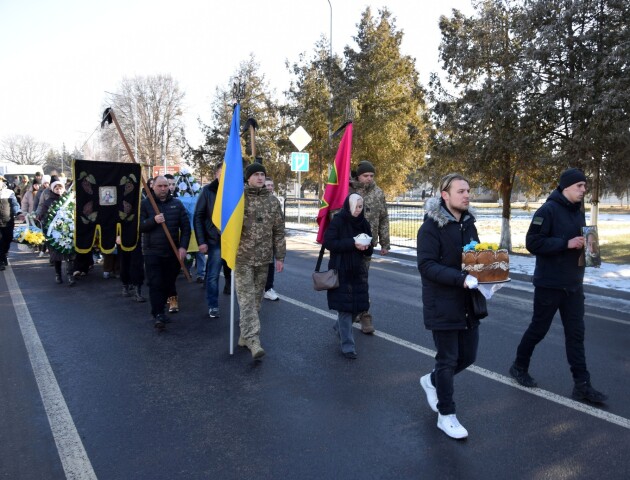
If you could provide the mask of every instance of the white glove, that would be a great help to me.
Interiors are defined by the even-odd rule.
[[[465,284],[469,289],[473,289],[478,288],[478,282],[477,278],[471,275],[467,275],[465,278]]]

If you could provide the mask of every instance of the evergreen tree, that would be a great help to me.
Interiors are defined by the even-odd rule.
[[[389,194],[404,191],[408,175],[424,164],[429,134],[428,121],[423,89],[420,85],[414,59],[401,54],[400,49],[403,33],[396,28],[395,20],[386,8],[380,10],[378,16],[374,17],[369,6],[362,14],[355,40],[358,46],[356,50],[348,46],[344,53],[346,62],[345,69],[346,83],[345,90],[339,101],[345,104],[352,103],[355,110],[353,141],[353,164],[357,165],[360,160],[371,160],[377,171],[377,183]]]
[[[510,219],[511,215],[511,195],[518,178],[524,186],[544,171],[546,152],[535,102],[530,101],[537,93],[523,53],[523,39],[526,35],[523,7],[516,2],[497,0],[486,0],[476,5],[476,13],[468,18],[455,9],[451,18],[441,17],[440,24],[442,35],[440,53],[448,79],[457,90],[449,95],[434,78],[433,88],[436,101],[434,111],[438,132],[436,139],[436,158],[448,158],[449,169],[462,171],[478,184],[498,191],[502,202],[502,218],[501,247],[511,249]]]
[[[280,154],[284,139],[287,135],[282,129],[281,110],[263,75],[259,71],[260,67],[252,54],[249,59],[241,63],[225,88],[217,88],[212,105],[212,119],[210,125],[199,123],[205,137],[203,145],[196,148],[186,144],[185,153],[188,163],[195,167],[200,174],[207,175],[212,167],[224,159],[234,106],[233,90],[234,84],[244,84],[244,96],[241,100],[241,140],[243,147],[243,156],[245,165],[253,161],[249,131],[246,127],[248,118],[254,119],[258,127],[255,133],[255,143],[256,155],[265,165],[268,175],[274,177],[277,183],[285,183],[289,166]]]
[[[592,203],[596,206],[604,190],[622,192],[630,179],[630,70],[630,3],[621,0],[537,0],[525,2],[529,11],[528,22],[536,33],[529,46],[528,56],[535,61],[534,67],[541,84],[540,106],[543,113],[541,117],[548,125],[548,141],[555,154],[557,172],[569,166],[582,167],[592,179],[590,190]]]

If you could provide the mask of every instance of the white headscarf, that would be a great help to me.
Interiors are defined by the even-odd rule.
[[[354,213],[358,202],[363,200],[363,198],[358,194],[354,193],[349,196],[349,202],[350,212],[354,217]]]

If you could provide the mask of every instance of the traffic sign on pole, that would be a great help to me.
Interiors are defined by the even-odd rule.
[[[299,151],[303,150],[310,142],[312,139],[303,127],[299,126],[289,137],[289,139]]]
[[[305,152],[291,152],[291,171],[301,172],[305,172],[309,171],[309,153]]]

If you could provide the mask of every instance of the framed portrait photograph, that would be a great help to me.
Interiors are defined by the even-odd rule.
[[[582,228],[582,233],[585,239],[584,249],[585,259],[585,267],[595,267],[597,268],[601,266],[601,259],[597,226],[586,226]]]

